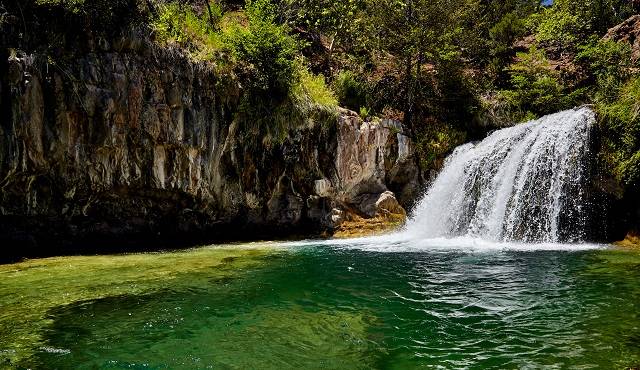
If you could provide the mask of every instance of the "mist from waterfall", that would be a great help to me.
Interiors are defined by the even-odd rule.
[[[585,106],[551,115],[532,121],[496,131],[480,142],[466,144],[459,147],[448,157],[442,170],[416,208],[403,233],[405,237],[413,239],[465,237],[477,238],[492,241],[545,242],[578,242],[584,240],[587,226],[587,216],[585,186],[588,176],[589,142],[590,130],[595,122],[595,113]]]

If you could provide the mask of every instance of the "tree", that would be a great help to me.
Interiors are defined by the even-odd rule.
[[[366,5],[374,43],[373,47],[391,53],[398,61],[403,86],[400,91],[405,123],[412,127],[420,116],[424,113],[418,103],[428,101],[425,73],[425,68],[429,67],[439,73],[447,73],[461,64],[463,55],[465,40],[464,26],[477,11],[480,3],[474,0],[369,0]]]
[[[576,41],[583,40],[593,35],[601,36],[611,27],[621,22],[634,13],[634,4],[628,0],[555,0],[552,6],[540,14],[540,20],[538,28],[538,39],[542,41],[551,41],[559,43],[564,46],[574,45]]]
[[[294,26],[299,26],[313,33],[317,36],[322,35],[326,36],[329,41],[328,49],[330,60],[333,56],[334,51],[339,47],[345,49],[353,49],[365,36],[361,27],[367,17],[363,13],[365,6],[365,0],[344,0],[340,1],[328,0],[278,0],[280,19],[281,23],[288,23]]]

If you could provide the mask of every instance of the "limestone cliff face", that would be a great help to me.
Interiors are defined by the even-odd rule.
[[[135,35],[113,43],[101,40],[94,50],[69,61],[54,61],[10,49],[3,53],[0,63],[0,234],[8,246],[40,247],[53,241],[89,241],[93,243],[120,243],[123,238],[154,235],[160,240],[190,236],[205,240],[240,237],[247,238],[331,229],[339,220],[334,217],[336,210],[347,209],[366,217],[373,217],[379,210],[374,206],[381,195],[389,190],[396,192],[403,205],[410,203],[419,188],[412,144],[399,123],[394,121],[364,122],[354,113],[342,110],[335,122],[314,124],[296,129],[283,144],[268,147],[247,143],[232,116],[240,89],[221,80],[208,64],[193,62],[179,52],[159,48]]]

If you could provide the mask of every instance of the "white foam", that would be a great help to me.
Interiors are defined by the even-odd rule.
[[[544,251],[553,251],[574,252],[609,248],[609,245],[582,243],[534,243],[500,242],[489,241],[474,237],[434,238],[412,239],[406,233],[398,233],[379,236],[350,239],[314,240],[282,243],[280,246],[285,248],[330,247],[345,249],[352,249],[372,252],[389,253],[432,252],[450,252],[455,251],[472,253],[511,251],[529,252]]]
[[[579,108],[558,113],[533,121],[496,131],[479,143],[470,143],[459,147],[447,159],[443,169],[417,206],[413,216],[408,222],[405,232],[411,234],[414,239],[467,236],[499,241],[560,242],[584,240],[587,226],[586,194],[584,190],[588,175],[590,128],[595,124],[595,114],[588,108]]]
[[[67,349],[56,348],[47,346],[46,346],[39,348],[43,351],[49,353],[59,354],[63,354],[66,355],[71,353],[71,350]]]

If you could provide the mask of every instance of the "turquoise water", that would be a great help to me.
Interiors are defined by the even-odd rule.
[[[345,242],[310,242],[282,247],[276,244],[207,248],[175,253],[123,256],[71,257],[31,261],[20,264],[0,266],[0,366],[21,368],[140,369],[270,369],[274,368],[385,369],[431,368],[435,369],[624,368],[640,366],[640,255],[622,250],[508,248],[365,248]]]

